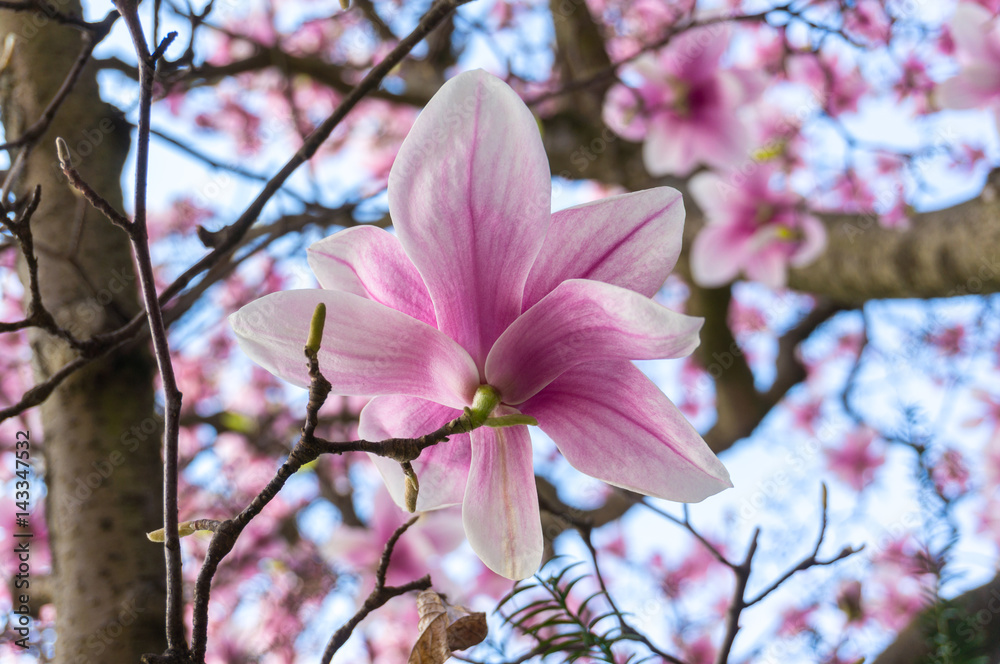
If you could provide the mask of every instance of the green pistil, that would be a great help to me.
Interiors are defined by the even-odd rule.
[[[474,397],[472,406],[467,411],[472,428],[477,428],[483,425],[492,414],[495,409],[501,402],[501,397],[498,391],[490,385],[481,385],[477,390]]]

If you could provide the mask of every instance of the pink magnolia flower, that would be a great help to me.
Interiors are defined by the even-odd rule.
[[[874,478],[875,471],[885,462],[885,457],[881,449],[873,449],[875,441],[875,433],[871,429],[863,428],[846,435],[844,439],[837,445],[825,451],[828,467],[833,472],[843,481],[857,491],[864,489]]]
[[[309,259],[323,289],[273,293],[241,309],[229,319],[245,352],[268,370],[302,387],[309,383],[302,350],[314,307],[322,301],[329,310],[319,361],[336,394],[375,396],[361,414],[359,433],[369,440],[422,435],[461,415],[483,385],[492,387],[502,400],[492,414],[533,416],[574,467],[608,483],[671,500],[698,501],[731,485],[726,470],[679,411],[629,360],[684,357],[696,347],[701,320],[672,312],[651,299],[672,268],[680,250],[683,211],[679,193],[666,187],[624,195],[549,214],[551,183],[546,156],[534,118],[518,96],[497,78],[480,71],[460,74],[441,88],[417,119],[388,176],[388,202],[397,235],[372,227],[351,228],[315,244]],[[420,481],[418,511],[461,503],[465,530],[472,547],[487,566],[509,578],[524,578],[537,571],[542,555],[542,536],[528,428],[520,425],[503,428],[482,427],[425,450],[413,464]],[[397,463],[374,458],[397,504],[403,504],[403,475]]]
[[[844,28],[849,34],[858,36],[870,44],[884,44],[889,40],[891,29],[891,23],[882,2],[878,0],[858,0],[853,10],[845,12]]]
[[[915,105],[916,113],[926,113],[929,109],[928,99],[936,85],[927,70],[927,64],[915,54],[910,54],[903,62],[901,66],[901,75],[899,80],[892,86],[898,100],[913,98]]]
[[[955,55],[961,69],[957,75],[941,83],[937,90],[937,100],[944,108],[961,109],[988,107],[992,108],[997,126],[1000,127],[1000,21],[995,20],[997,15],[977,3],[960,2],[949,26],[955,45]]]
[[[708,172],[696,175],[690,182],[691,191],[699,205],[705,212],[707,223],[695,239],[691,249],[691,274],[698,284],[708,287],[721,286],[736,278],[741,271],[748,277],[774,288],[782,287],[786,283],[788,266],[802,266],[811,262],[821,254],[826,244],[825,229],[819,220],[798,210],[799,197],[791,191],[776,191],[769,186],[776,169],[768,164],[759,164],[749,175],[741,177],[738,185],[728,183],[717,174]]]
[[[782,612],[780,619],[781,621],[777,629],[778,636],[787,637],[794,636],[813,629],[812,622],[812,615],[817,612],[818,606],[814,604],[802,607],[789,607]]]
[[[763,74],[744,69],[720,69],[720,61],[730,42],[730,30],[722,25],[685,32],[671,41],[670,45],[656,56],[643,56],[635,62],[634,69],[644,80],[635,91],[619,87],[612,90],[605,108],[605,119],[616,132],[628,138],[636,134],[625,121],[640,114],[645,122],[643,157],[646,167],[652,175],[674,174],[680,176],[688,175],[699,163],[721,168],[745,160],[751,147],[751,132],[745,117],[740,117],[746,106],[758,97],[764,86]]]

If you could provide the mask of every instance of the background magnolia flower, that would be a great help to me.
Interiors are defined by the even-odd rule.
[[[720,60],[730,44],[730,29],[726,26],[717,25],[683,32],[656,56],[647,55],[638,59],[633,68],[644,80],[636,89],[613,87],[604,112],[606,122],[618,133],[632,140],[638,140],[644,133],[643,156],[645,166],[652,175],[687,175],[699,164],[722,168],[745,159],[750,148],[752,133],[745,118],[746,106],[760,95],[765,81],[760,73],[745,69],[720,69]],[[646,132],[629,127],[633,118],[638,118]]]
[[[387,197],[397,236],[373,227],[351,228],[319,242],[310,249],[310,263],[324,289],[274,293],[246,306],[230,318],[242,348],[260,365],[300,386],[309,383],[302,349],[312,311],[321,301],[329,312],[318,362],[335,393],[375,396],[362,412],[358,432],[368,440],[422,435],[461,415],[481,385],[490,385],[501,397],[494,415],[522,413],[535,418],[575,468],[614,485],[672,500],[698,501],[731,485],[726,470],[679,411],[629,360],[683,357],[697,347],[701,320],[672,312],[651,300],[673,266],[680,250],[684,206],[677,191],[661,188],[611,198],[551,214],[549,167],[535,120],[518,96],[499,79],[477,70],[454,77],[433,97],[405,140],[390,173]],[[488,567],[509,578],[524,578],[536,572],[542,556],[542,536],[528,428],[522,425],[499,429],[482,427],[425,450],[413,464],[420,481],[418,511],[461,503],[465,530],[472,547]],[[402,505],[403,477],[397,463],[374,458],[395,500]]]
[[[362,576],[363,582],[360,586],[361,602],[374,584],[374,579],[384,546],[395,530],[409,518],[393,502],[387,492],[379,491],[374,495],[372,516],[367,527],[342,526],[332,533],[330,538],[324,545],[324,551],[334,563],[348,565]],[[444,512],[432,512],[422,516],[396,544],[385,578],[386,585],[404,585],[427,574],[430,563],[438,567],[442,558],[461,544],[464,538],[460,526]],[[435,589],[451,593],[455,590],[441,575],[434,573]]]
[[[799,197],[793,192],[772,190],[770,183],[775,171],[773,166],[763,163],[747,176],[732,177],[732,183],[714,173],[706,172],[696,175],[690,182],[691,192],[698,204],[705,212],[707,223],[695,239],[691,249],[691,268],[693,280],[705,287],[721,286],[735,279],[740,272],[773,288],[783,287],[786,283],[788,265],[797,266],[807,265],[821,254],[826,243],[825,229],[819,220],[798,210]]]
[[[961,109],[992,107],[996,124],[1000,129],[1000,24],[993,13],[978,4],[967,2],[960,2],[949,26],[955,43],[955,56],[961,68],[957,75],[941,83],[937,90],[937,101],[946,108]]]

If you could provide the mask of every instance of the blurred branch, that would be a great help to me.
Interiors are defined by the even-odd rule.
[[[554,552],[552,547],[555,539],[566,530],[574,528],[579,530],[597,528],[620,518],[637,503],[639,496],[623,490],[618,490],[608,493],[603,504],[591,509],[582,509],[565,504],[558,496],[558,490],[551,482],[543,477],[535,475],[537,494],[541,509],[541,521],[544,540],[544,560],[552,559]]]
[[[754,377],[743,352],[729,327],[728,318],[732,294],[730,288],[705,289],[692,286],[688,304],[688,313],[704,317],[706,321],[701,333],[701,343],[694,354],[703,368],[710,373],[715,382],[717,421],[704,437],[716,454],[727,449],[741,439],[749,436],[764,418],[784,397],[790,389],[806,378],[805,368],[796,356],[798,345],[807,338],[822,324],[844,308],[840,305],[823,299],[795,326],[779,338],[775,380],[767,391],[761,392],[755,387]]]
[[[349,81],[358,71],[329,62],[317,57],[292,55],[285,52],[279,45],[267,46],[242,38],[254,46],[254,52],[244,58],[220,65],[204,64],[196,67],[182,68],[162,75],[164,87],[172,92],[186,91],[197,88],[217,85],[221,80],[247,73],[262,72],[273,67],[279,69],[286,75],[305,75],[343,95],[349,95],[356,87]],[[424,95],[408,92],[394,94],[376,88],[371,90],[367,96],[374,98],[420,107],[426,104],[433,91],[424,91]],[[96,61],[102,68],[119,71],[132,78],[137,78],[137,67],[113,56]]]
[[[371,0],[353,0],[353,5],[359,9],[374,29],[379,39],[383,41],[396,41],[396,36],[378,13]]]
[[[32,12],[44,18],[51,19],[58,23],[72,26],[88,32],[99,33],[103,30],[103,24],[108,20],[108,16],[103,21],[96,23],[87,22],[80,16],[59,11],[55,6],[44,0],[26,0],[22,1],[0,1],[0,10]]]

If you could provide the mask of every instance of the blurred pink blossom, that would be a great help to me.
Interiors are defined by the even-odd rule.
[[[812,629],[810,621],[811,618],[818,608],[815,604],[803,607],[790,607],[782,612],[777,632],[778,636],[788,637],[797,635]]]
[[[884,44],[889,40],[891,29],[891,24],[882,2],[878,0],[858,0],[853,9],[845,10],[844,29],[848,34],[860,37],[871,45],[879,45]]]
[[[839,479],[857,491],[863,490],[874,478],[875,471],[886,461],[881,443],[877,442],[875,432],[868,428],[862,428],[849,433],[838,443],[824,450],[828,467]]]
[[[954,498],[967,492],[969,487],[970,473],[968,466],[961,452],[953,447],[944,451],[937,460],[932,469],[931,476],[938,491],[943,495]]]
[[[727,26],[718,25],[684,32],[656,55],[644,55],[635,62],[632,68],[643,80],[636,89],[629,91],[619,88],[610,94],[605,105],[605,118],[611,128],[625,137],[636,137],[644,132],[643,157],[647,169],[654,175],[688,175],[699,163],[723,169],[745,161],[752,146],[750,126],[745,115],[747,106],[757,99],[764,87],[763,73],[739,68],[722,69],[719,63],[729,44],[731,30]],[[630,127],[630,120],[640,115],[645,131]]]
[[[996,19],[996,10],[991,11],[979,4],[968,2],[960,2],[948,27],[955,43],[955,55],[960,68],[957,75],[941,83],[937,90],[937,99],[941,106],[954,109],[989,108],[993,111],[995,124],[1000,128],[1000,23]]]
[[[454,550],[465,539],[461,521],[452,510],[422,513],[419,520],[404,533],[395,546],[386,577],[387,585],[403,585],[434,571],[444,555]],[[399,510],[386,489],[380,489],[374,494],[372,518],[366,528],[342,526],[332,533],[323,550],[334,564],[345,564],[363,575],[364,581],[361,588],[362,597],[367,595],[374,582],[374,576],[385,545],[395,530],[412,516]],[[440,589],[445,581],[445,575],[434,572],[435,587]]]
[[[728,181],[714,173],[700,173],[691,180],[690,189],[697,203],[705,212],[707,223],[695,239],[691,251],[691,269],[694,280],[704,287],[720,286],[734,280],[741,272],[749,278],[774,288],[785,286],[788,266],[801,267],[815,260],[822,252],[826,244],[826,234],[822,223],[814,217],[800,210],[800,198],[790,190],[776,191],[771,185],[775,170],[773,164],[761,163],[747,176],[732,176]]]
[[[856,67],[843,65],[837,55],[818,55],[810,53],[792,56],[788,61],[788,73],[791,81],[805,85],[816,98],[822,108],[835,117],[848,112],[857,112],[859,100],[868,91],[868,85]]]

